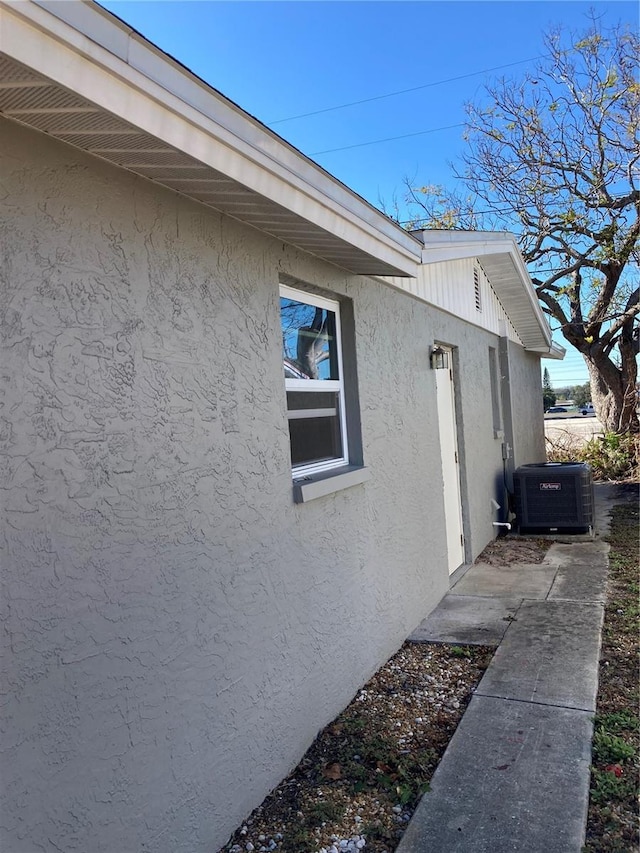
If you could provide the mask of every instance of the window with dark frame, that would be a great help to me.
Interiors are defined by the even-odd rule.
[[[280,299],[283,360],[293,479],[345,465],[348,461],[339,302],[282,285],[280,289]]]

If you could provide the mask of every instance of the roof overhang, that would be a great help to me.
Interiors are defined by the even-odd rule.
[[[20,0],[0,4],[0,113],[10,118],[215,209],[355,274],[415,276],[420,259],[420,242],[255,119],[176,62],[114,16],[92,2],[41,2]]]
[[[542,357],[544,358],[556,360],[563,360],[566,354],[566,348],[559,345],[554,342],[553,341],[549,352],[545,352]]]
[[[490,281],[492,287],[526,349],[544,354],[549,357],[559,358],[563,355],[552,355],[551,331],[542,311],[532,282],[514,236],[508,232],[425,231],[415,232],[423,241],[422,263],[426,264],[454,260],[477,258]]]

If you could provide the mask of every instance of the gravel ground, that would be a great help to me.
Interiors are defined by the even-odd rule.
[[[453,734],[476,687],[492,657],[493,647],[405,644],[356,695],[348,707],[320,733],[296,768],[239,827],[222,850],[226,853],[279,851],[283,853],[350,853],[390,853],[395,849]],[[533,563],[542,561],[551,542],[540,540],[518,540],[507,537],[491,543],[476,562],[506,565],[516,562]]]
[[[286,853],[336,853],[366,849],[366,853],[388,853],[395,848],[451,737],[476,686],[490,660],[493,648],[405,644],[356,695],[349,707],[317,736],[316,740],[293,773],[278,786],[235,833],[223,850],[238,853],[245,851],[282,851]]]
[[[502,538],[498,538],[488,545],[475,562],[497,566],[507,566],[515,563],[534,564],[542,562],[551,544],[550,539],[516,537],[509,536]]]

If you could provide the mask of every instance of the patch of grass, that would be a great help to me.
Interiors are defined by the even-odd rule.
[[[615,734],[637,731],[640,729],[640,717],[625,707],[620,710],[612,711],[608,713],[598,714],[595,719],[595,728],[597,732],[600,729]]]
[[[471,653],[468,647],[453,646],[450,651],[452,655],[456,657],[469,658],[471,657]]]
[[[634,746],[626,741],[624,737],[616,734],[612,734],[603,727],[596,730],[594,735],[592,753],[594,763],[605,764],[612,764],[616,762],[622,762],[635,756],[636,750]]]
[[[309,830],[306,825],[300,824],[296,826],[293,826],[290,832],[290,842],[294,849],[305,850],[312,850],[315,845],[313,844],[314,840],[313,834]]]
[[[612,802],[624,803],[628,798],[633,796],[634,788],[634,779],[616,776],[616,769],[600,770],[593,768],[592,773],[592,779],[590,797],[592,806],[609,806]],[[601,845],[594,847],[587,845],[587,850],[602,851],[609,849]],[[611,821],[608,828],[611,834]]]
[[[387,837],[388,833],[382,821],[378,819],[364,825],[363,830],[363,834],[369,843],[375,844],[376,841],[381,842]]]
[[[345,807],[343,803],[339,803],[331,800],[325,801],[318,801],[310,805],[308,810],[306,824],[313,827],[318,826],[325,822],[339,820],[344,813]]]
[[[640,766],[640,720],[638,716],[640,689],[638,670],[639,641],[638,618],[638,557],[639,523],[638,502],[628,503],[614,508],[609,541],[611,547],[608,593],[603,630],[596,718],[594,722],[591,786],[585,852],[590,853],[625,853],[640,849],[638,801]]]

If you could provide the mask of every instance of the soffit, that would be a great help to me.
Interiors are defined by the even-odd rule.
[[[153,60],[176,90],[194,88],[193,97],[208,98],[214,112],[213,117],[203,115],[120,59],[34,5],[25,3],[3,10],[0,46],[0,114],[199,202],[351,272],[368,275],[414,275],[421,254],[418,242],[270,131],[183,70],[177,69],[156,49],[147,48]],[[73,4],[85,16],[92,15],[111,37],[126,35],[102,9]],[[215,109],[230,122],[216,137]],[[22,20],[27,12],[38,19],[38,28]],[[148,44],[137,35],[135,45],[139,54]],[[92,62],[87,52],[96,50],[104,63]],[[237,128],[246,133],[246,139],[233,137]],[[52,69],[50,74],[39,73],[36,66]],[[34,60],[22,63],[14,54]],[[128,80],[133,74],[137,87]],[[167,102],[159,104],[159,93]]]
[[[525,347],[531,349],[548,346],[546,322],[545,328],[541,328],[539,316],[527,295],[518,270],[510,254],[487,254],[477,258],[481,265]]]

